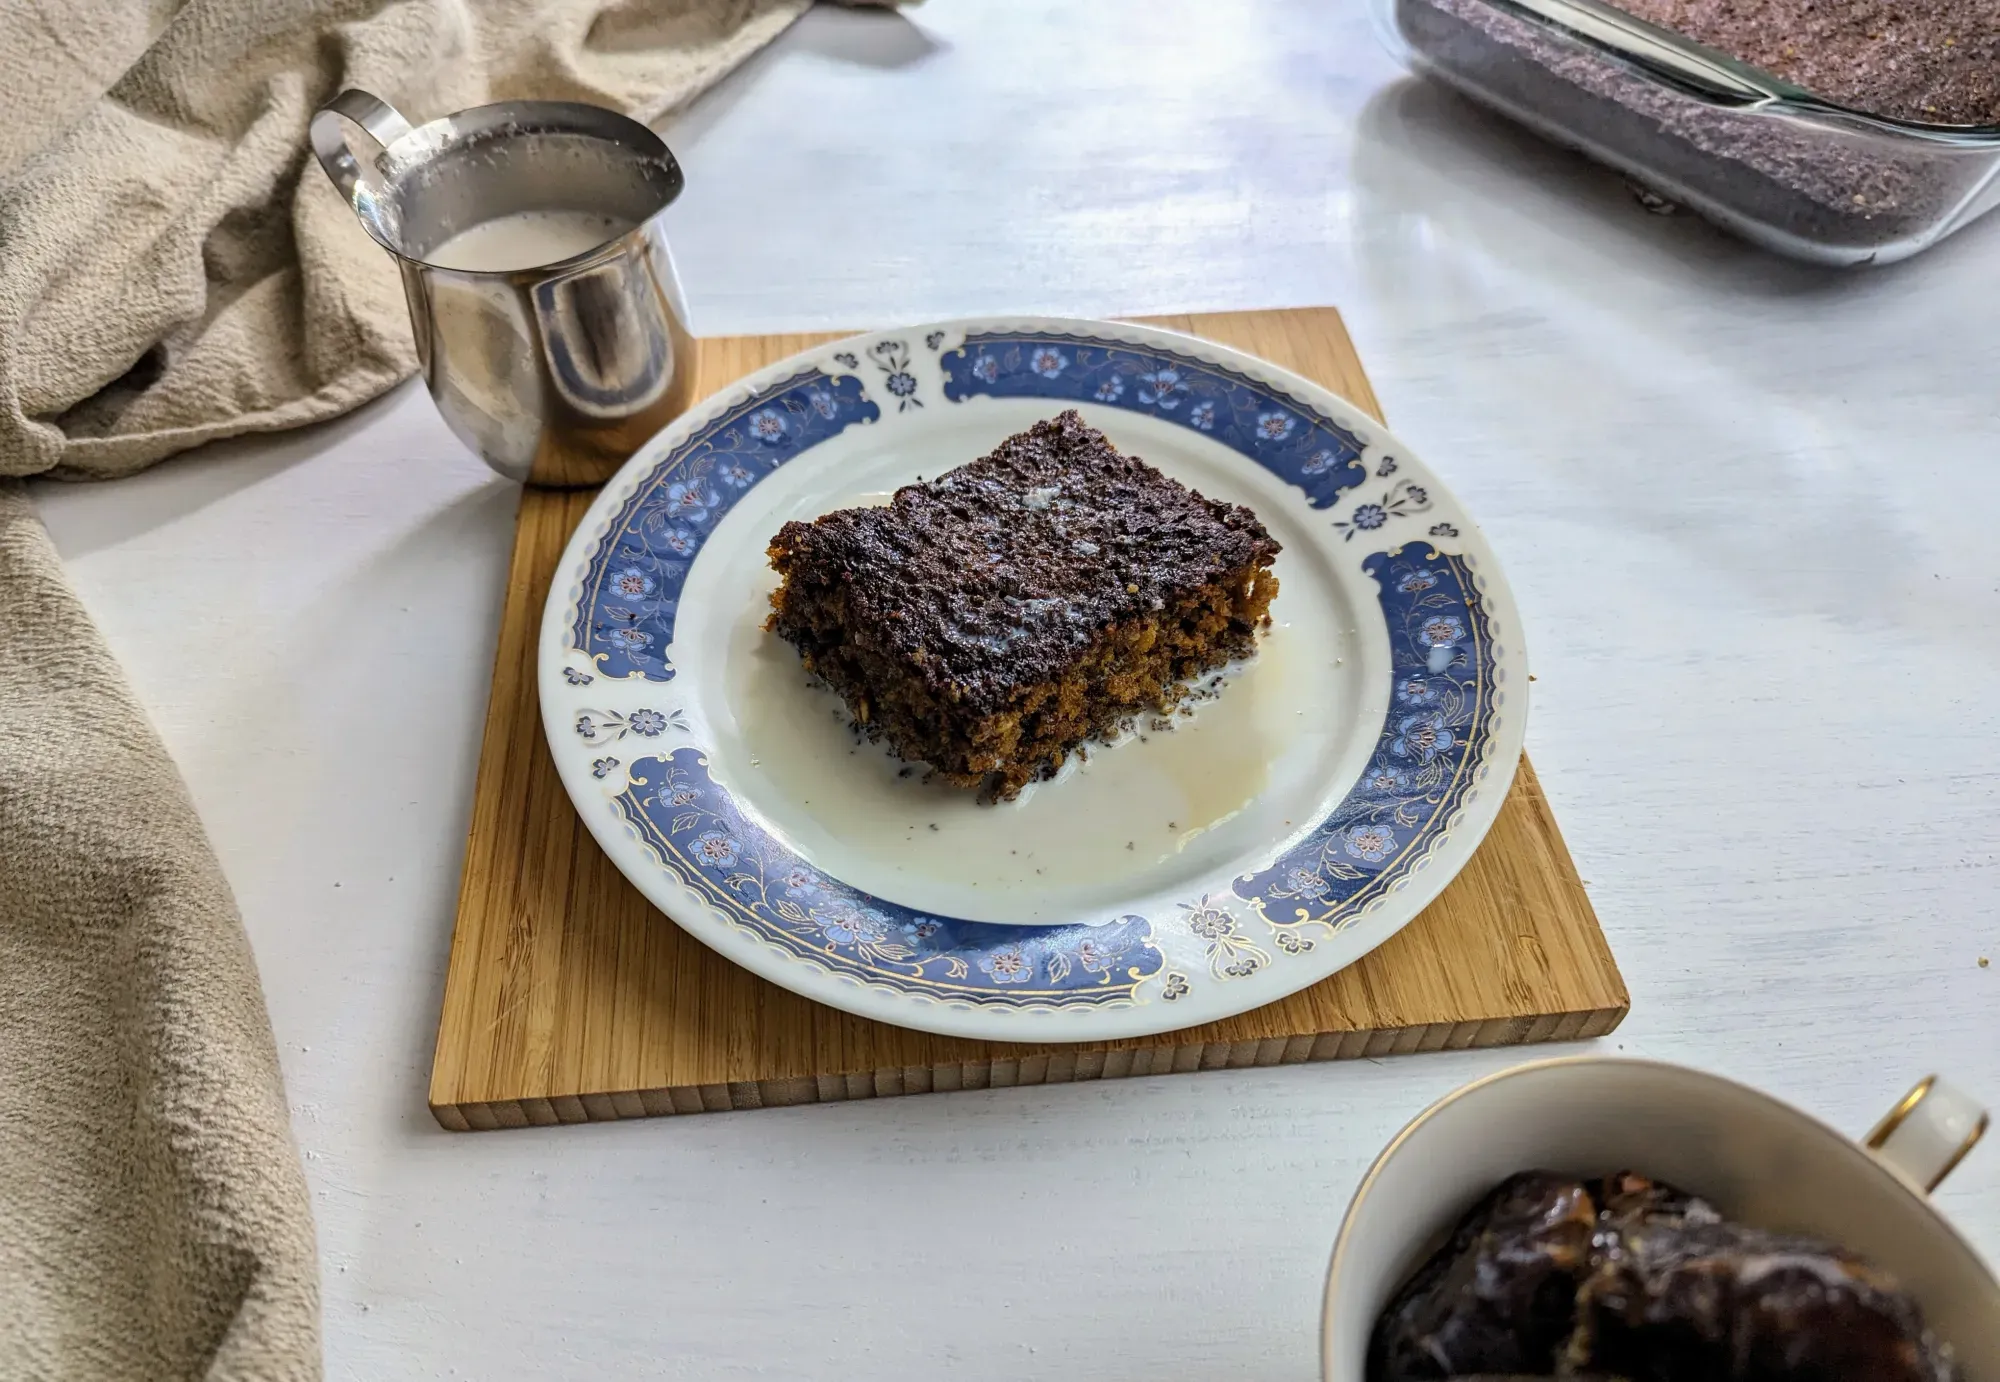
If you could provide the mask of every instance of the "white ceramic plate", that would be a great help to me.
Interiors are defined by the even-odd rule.
[[[871,1018],[960,1036],[1023,1041],[1102,1040],[1208,1022],[1271,1001],[1339,970],[1396,933],[1462,868],[1497,813],[1522,749],[1526,672],[1516,610],[1480,532],[1422,464],[1350,403],[1269,364],[1174,332],[1107,322],[1040,318],[952,322],[851,339],[773,365],[699,405],[649,443],[600,494],[563,555],[544,618],[538,675],[546,730],[564,784],[610,859],[665,913],[722,954],[799,993]],[[866,502],[987,453],[1001,438],[1073,406],[1118,445],[1209,496],[1249,504],[1283,545],[1273,629],[1214,697],[1162,730],[1150,724],[1011,803],[984,806],[854,737],[838,698],[809,684],[791,647],[761,630],[774,580],[764,548],[782,522]]]

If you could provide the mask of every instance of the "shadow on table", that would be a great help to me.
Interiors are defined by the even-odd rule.
[[[910,67],[949,47],[899,11],[864,6],[852,9],[817,4],[786,32],[686,108],[654,123],[678,146],[691,145],[738,105],[745,95],[761,83],[772,66],[795,55],[807,55],[841,65],[885,71]]]
[[[1378,91],[1359,114],[1350,155],[1356,266],[1384,334],[1396,342],[1377,381],[1449,403],[1462,442],[1508,454],[1515,501],[1681,560],[1780,615],[1808,614],[1832,624],[1892,630],[1906,624],[1916,594],[1905,575],[1935,569],[1936,518],[1884,495],[1889,466],[1919,464],[1934,475],[1979,446],[1981,433],[1962,400],[1985,396],[1989,359],[1963,345],[1985,339],[1994,295],[1976,257],[2000,247],[2000,217],[1967,229],[1924,254],[1891,266],[1842,270],[1801,264],[1752,247],[1693,215],[1658,216],[1641,208],[1620,176],[1428,81],[1408,79]],[[1758,521],[1725,521],[1731,508]],[[1853,543],[1868,534],[1865,560]]]
[[[351,438],[401,404],[408,390],[421,387],[407,382],[335,419],[275,433],[256,433],[208,443],[117,481],[39,481],[34,493],[65,560],[115,548],[144,533],[170,525],[288,471]],[[73,505],[90,507],[87,525],[64,523],[61,510]],[[480,464],[453,439],[447,443],[471,467]]]
[[[1995,234],[1993,225],[1974,227],[1912,260],[1875,269],[1843,270],[1804,264],[1756,248],[1687,211],[1661,216],[1642,207],[1621,174],[1547,140],[1434,81],[1408,78],[1378,90],[1359,113],[1351,162],[1355,196],[1371,238],[1423,236],[1469,245],[1518,268],[1584,277],[1623,275],[1635,280],[1690,279],[1708,289],[1773,302],[1843,301],[1907,287],[1909,279],[1951,269],[1960,254],[1978,253],[1980,237]]]

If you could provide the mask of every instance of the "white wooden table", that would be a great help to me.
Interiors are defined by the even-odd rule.
[[[1682,1060],[1751,1080],[1857,1131],[1915,1076],[1937,1067],[2000,1101],[2000,565],[1996,390],[2000,361],[2000,217],[1902,268],[1829,277],[1749,252],[1697,223],[1641,213],[1619,182],[1399,75],[1358,0],[1210,4],[933,1],[902,16],[818,10],[669,132],[688,169],[677,244],[699,331],[857,326],[1008,308],[1090,314],[1333,303],[1345,311],[1392,422],[1483,518],[1524,607],[1538,675],[1530,746],[1633,990],[1633,1016],[1605,1047]],[[184,769],[241,901],[263,973],[319,1217],[330,1374],[338,1378],[1314,1378],[1320,1276],[1345,1201],[1373,1152],[1426,1101],[1522,1052],[1434,1056],[471,1136],[439,1132],[423,1102],[514,499],[448,436],[421,390],[408,386],[330,428],[210,450],[116,485],[38,491],[56,542]],[[1939,1199],[1990,1257],[2000,1259],[2000,1147],[1964,1165]]]

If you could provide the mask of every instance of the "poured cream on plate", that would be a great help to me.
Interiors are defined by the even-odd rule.
[[[845,839],[909,870],[1014,893],[1101,885],[1149,872],[1248,805],[1270,781],[1273,759],[1288,743],[1313,734],[1311,684],[1293,677],[1292,630],[1281,625],[1267,632],[1260,655],[1224,671],[1225,684],[1174,716],[1140,715],[1131,731],[1114,743],[1090,742],[1053,782],[1031,784],[1016,801],[987,805],[969,790],[925,779],[925,766],[905,763],[882,746],[859,739],[838,695],[809,683],[792,648],[747,621],[739,627],[734,693],[741,731],[782,796],[808,814],[816,804],[840,823]]]
[[[853,427],[748,491],[717,527],[688,578],[667,660],[674,672],[652,703],[685,705],[710,771],[751,819],[832,878],[922,913],[1034,926],[1139,913],[1167,916],[1229,878],[1267,865],[1275,852],[1319,823],[1368,764],[1389,683],[1386,644],[1359,637],[1353,599],[1332,574],[1324,542],[1306,529],[1319,515],[1287,500],[1282,479],[1249,469],[1218,443],[1156,419],[1116,416],[1114,441],[1210,496],[1252,505],[1286,549],[1276,563],[1281,586],[1257,655],[1224,671],[1224,680],[1162,729],[1146,714],[1120,743],[1091,745],[1053,781],[1031,785],[1017,800],[988,805],[856,735],[842,700],[807,675],[794,648],[764,627],[775,577],[765,546],[785,520],[883,500],[896,486],[935,472],[938,457],[975,456],[1047,412],[1045,400],[984,400],[931,421],[921,453],[880,443],[873,428]]]

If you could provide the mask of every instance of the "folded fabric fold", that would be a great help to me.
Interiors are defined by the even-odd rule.
[[[18,482],[0,481],[0,1096],[0,1376],[12,1378],[310,1378],[320,1373],[314,1229],[269,1023],[248,942],[231,895],[173,762],[74,594]],[[115,772],[116,791],[84,790]]]

